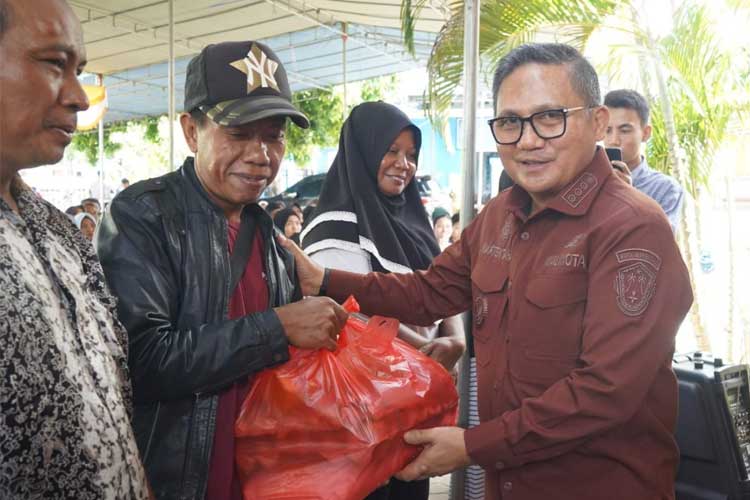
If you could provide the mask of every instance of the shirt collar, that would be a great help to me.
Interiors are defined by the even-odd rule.
[[[568,215],[583,215],[587,213],[597,194],[604,183],[612,173],[612,168],[603,148],[597,146],[594,158],[579,176],[564,187],[552,201],[545,207]],[[531,199],[527,192],[517,184],[512,187],[508,204],[508,209],[522,218],[526,208],[530,203]]]
[[[631,178],[633,182],[644,176],[650,169],[645,156],[641,156],[641,161],[638,166],[631,171]]]

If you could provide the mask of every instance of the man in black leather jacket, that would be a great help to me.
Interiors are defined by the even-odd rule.
[[[239,498],[239,485],[234,465],[232,425],[252,373],[288,360],[288,344],[304,348],[335,348],[335,339],[346,318],[346,312],[330,299],[309,298],[293,303],[297,282],[293,260],[278,244],[271,219],[256,203],[264,188],[275,179],[285,150],[284,135],[287,118],[305,128],[309,120],[293,106],[285,71],[275,54],[262,43],[234,42],[208,46],[190,62],[187,73],[185,111],[180,118],[185,138],[193,153],[177,171],[130,186],[114,199],[98,233],[98,250],[108,281],[119,300],[118,313],[129,334],[130,364],[136,406],[133,424],[141,456],[157,498],[204,500]],[[242,245],[243,225],[255,226],[248,258],[243,259],[237,290],[231,289],[233,262],[230,252]],[[247,314],[237,317],[235,300],[250,307]],[[229,411],[222,398],[238,399]],[[267,304],[264,310],[251,310],[256,303]],[[252,297],[253,283],[258,294],[263,300]],[[245,390],[229,393],[241,385]]]

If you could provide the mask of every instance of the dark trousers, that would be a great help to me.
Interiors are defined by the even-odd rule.
[[[429,495],[429,479],[407,482],[392,478],[387,485],[374,491],[374,492],[367,496],[365,500],[427,500]]]

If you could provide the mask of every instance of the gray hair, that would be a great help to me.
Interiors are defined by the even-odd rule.
[[[577,50],[569,45],[557,43],[534,43],[522,45],[512,50],[500,60],[494,74],[492,89],[494,108],[497,109],[498,92],[501,84],[513,71],[523,65],[533,63],[548,65],[566,65],[569,70],[570,81],[574,90],[583,98],[586,106],[598,106],[601,102],[601,95],[597,73],[588,60]]]

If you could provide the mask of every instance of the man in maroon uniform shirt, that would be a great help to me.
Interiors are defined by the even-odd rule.
[[[679,455],[672,435],[677,413],[677,385],[671,366],[675,335],[692,301],[688,275],[664,213],[654,201],[616,178],[599,141],[603,138],[609,113],[600,103],[599,83],[594,69],[574,48],[559,44],[533,44],[516,48],[500,61],[494,80],[496,118],[489,121],[504,167],[516,184],[491,201],[454,244],[437,257],[427,271],[406,275],[358,275],[320,269],[286,241],[284,245],[295,252],[304,294],[326,294],[338,300],[354,293],[365,312],[394,316],[421,325],[471,308],[473,315],[479,386],[480,425],[468,430],[452,427],[413,431],[405,436],[409,443],[425,446],[422,454],[399,475],[404,480],[446,473],[475,462],[486,470],[486,499],[653,500],[674,498],[673,482]]]

